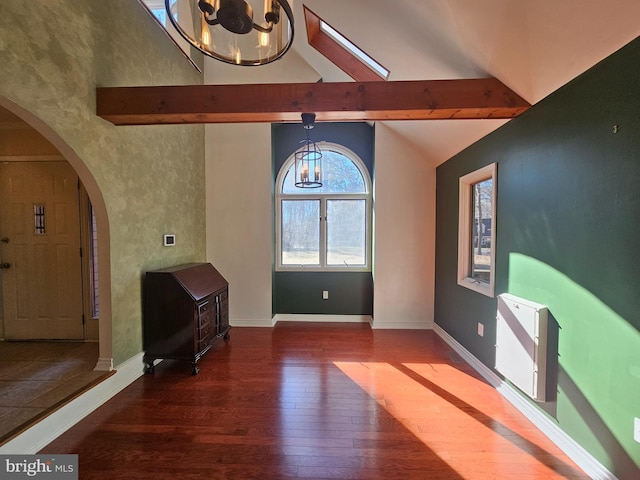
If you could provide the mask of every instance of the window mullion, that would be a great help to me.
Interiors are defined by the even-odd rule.
[[[327,264],[327,221],[326,222],[327,214],[327,197],[320,197],[320,219],[319,217],[320,224],[320,265],[325,268]]]
[[[279,171],[276,180],[275,203],[276,217],[275,221],[277,250],[277,270],[305,271],[332,271],[363,270],[371,268],[371,246],[372,224],[371,185],[365,165],[351,152],[340,146],[325,144],[325,151],[329,160],[324,166],[323,179],[336,178],[323,189],[318,190],[293,188],[292,182],[295,156],[291,156]],[[365,252],[361,246],[362,227],[364,231]],[[355,257],[359,262],[350,264]],[[331,211],[332,219],[327,218]]]

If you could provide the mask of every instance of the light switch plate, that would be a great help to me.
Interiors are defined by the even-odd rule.
[[[477,330],[478,335],[482,337],[483,337],[484,333],[484,325],[482,323],[478,323]]]
[[[325,290],[324,292],[323,290],[323,294],[322,298],[325,299],[325,300],[329,298],[329,292]]]
[[[638,417],[634,418],[634,440],[639,443],[640,443],[640,418],[636,418]]]

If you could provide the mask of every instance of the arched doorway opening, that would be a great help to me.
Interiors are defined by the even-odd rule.
[[[35,136],[41,136],[54,147],[56,153],[43,155],[20,154],[19,148],[17,152],[0,151],[0,162],[8,169],[18,166],[22,169],[27,166],[32,165],[49,169],[55,164],[73,171],[82,186],[78,200],[80,207],[77,219],[94,219],[91,225],[83,223],[84,234],[81,240],[84,258],[91,259],[92,264],[87,263],[88,267],[83,267],[82,283],[77,285],[81,290],[80,295],[86,303],[90,289],[95,288],[87,268],[94,268],[100,272],[99,285],[100,313],[90,337],[94,341],[98,341],[98,357],[92,370],[99,372],[107,372],[113,369],[111,317],[110,246],[109,226],[106,208],[102,194],[94,178],[79,155],[52,129],[37,117],[12,101],[0,96],[0,109],[9,113],[4,116],[16,125],[16,143],[27,142]],[[77,333],[70,334],[68,338],[85,341],[87,331],[82,329],[79,338]],[[37,224],[38,204],[25,207],[33,210],[34,219]],[[65,333],[49,335],[41,334],[32,337],[55,338],[59,336],[64,337]],[[4,127],[2,134],[13,135],[12,127]],[[52,220],[55,213],[50,210],[44,214]],[[86,249],[91,245],[97,247],[93,252]],[[93,245],[89,241],[89,234],[93,234]],[[38,244],[37,249],[44,252],[42,245]],[[3,308],[4,300],[0,300],[0,308]],[[85,324],[92,321],[85,316]],[[83,311],[87,313],[87,308],[83,305]],[[7,332],[3,329],[3,338]]]

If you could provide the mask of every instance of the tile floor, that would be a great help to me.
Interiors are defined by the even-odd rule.
[[[0,444],[4,443],[40,419],[101,378],[106,372],[93,372],[98,356],[98,343],[70,342],[0,342]]]

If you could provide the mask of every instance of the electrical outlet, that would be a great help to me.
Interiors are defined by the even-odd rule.
[[[329,292],[325,290],[326,291],[323,291],[322,297],[325,301],[326,300],[329,298]]]
[[[482,337],[483,337],[484,333],[484,325],[482,323],[478,323],[477,330],[478,335]]]
[[[640,418],[636,418],[638,417],[634,418],[634,440],[639,443],[640,443]]]

